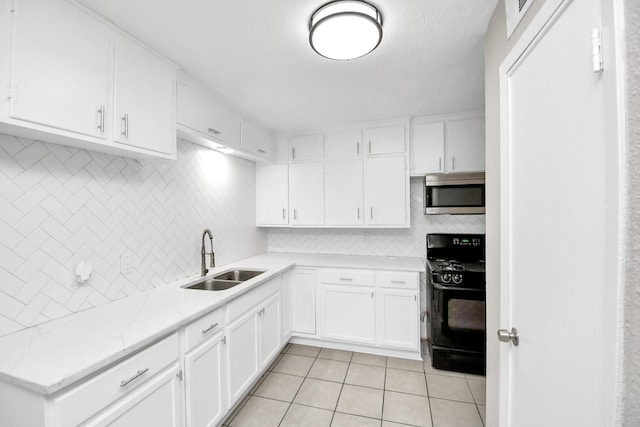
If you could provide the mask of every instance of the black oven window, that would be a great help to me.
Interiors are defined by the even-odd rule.
[[[484,331],[485,327],[485,301],[457,299],[450,299],[448,302],[448,320],[447,318],[448,327],[453,331]]]

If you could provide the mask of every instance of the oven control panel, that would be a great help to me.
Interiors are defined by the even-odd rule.
[[[480,246],[482,242],[480,238],[470,238],[454,237],[452,240],[452,244],[455,246]]]

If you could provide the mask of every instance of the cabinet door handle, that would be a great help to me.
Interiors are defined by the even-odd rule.
[[[282,219],[284,220],[286,217],[286,211],[284,207],[282,210]]]
[[[371,146],[372,145],[371,141],[369,141],[368,146],[368,152],[370,155],[372,151]]]
[[[297,220],[297,209],[294,209],[294,220]]]
[[[266,151],[262,149],[258,149],[257,151],[262,154],[265,154],[266,152]]]
[[[203,335],[207,333],[212,330],[218,326],[218,323],[214,323],[216,324],[212,324],[206,328],[201,331]]]
[[[149,367],[144,369],[138,370],[133,376],[128,379],[124,380],[121,381],[120,386],[121,388],[124,387],[147,372],[149,371]]]
[[[220,135],[221,132],[215,129],[211,128],[209,128],[208,131],[213,134],[216,135]]]
[[[370,207],[370,216],[372,220],[373,218],[373,207]]]
[[[442,169],[442,157],[439,157],[439,165],[438,170],[441,171]]]
[[[374,297],[374,293],[372,290],[371,295],[372,300]]]
[[[340,278],[341,281],[351,281],[349,282],[353,281],[353,278]]]
[[[292,159],[295,160],[295,148],[292,148]]]
[[[359,221],[360,217],[360,210],[361,209],[357,208],[357,218]]]
[[[392,280],[391,283],[394,284],[405,284],[405,281],[396,280]]]
[[[123,126],[123,130],[121,133],[124,138],[124,139],[128,139],[128,132],[129,122],[128,113],[125,113],[122,117]]]
[[[105,107],[106,106],[102,105],[98,108],[98,112],[100,116],[99,123],[97,127],[100,131],[102,133],[104,133],[105,127],[104,129],[105,123]]]
[[[221,341],[221,342],[226,345],[227,341],[227,337],[225,336],[224,335]]]
[[[360,145],[360,144],[361,143],[357,142],[357,155],[361,154],[360,153],[360,147],[359,149]]]
[[[452,155],[451,162],[452,170],[455,170],[455,159]]]
[[[417,297],[418,296],[414,295],[414,301],[417,301]]]

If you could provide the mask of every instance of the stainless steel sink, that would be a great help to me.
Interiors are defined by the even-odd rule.
[[[237,281],[242,282],[253,278],[265,272],[265,270],[231,270],[233,271],[228,271],[219,275],[215,276],[214,275],[214,279],[222,280]]]
[[[212,278],[205,279],[195,284],[184,287],[188,289],[206,290],[213,291],[217,291],[229,289],[241,283],[257,276],[265,272],[267,270],[231,270],[218,275]]]
[[[209,278],[190,286],[186,287],[186,289],[197,289],[202,290],[217,291],[229,289],[243,282],[238,281],[219,280]]]

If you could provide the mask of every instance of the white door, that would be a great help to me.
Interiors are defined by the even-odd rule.
[[[325,164],[325,205],[326,225],[337,226],[363,225],[363,162],[361,158],[352,158],[350,159],[339,159],[327,160]]]
[[[467,119],[465,120],[450,121],[446,123],[447,155],[446,171],[450,172],[476,172],[485,170],[485,142],[484,119]]]
[[[310,135],[294,136],[289,139],[290,150],[289,151],[289,159],[293,161],[306,160],[321,160],[323,157],[324,147],[323,149],[324,140],[324,136],[320,134],[315,135]]]
[[[275,164],[271,165],[260,165],[256,167],[256,222],[258,226],[271,225],[284,225],[288,224],[288,209],[289,197],[288,168],[288,164]]]
[[[363,137],[363,141],[365,145],[365,154],[380,154],[401,153],[405,152],[405,130],[404,126],[394,126],[392,127],[372,128],[364,130]]]
[[[292,274],[291,299],[292,332],[297,333],[316,334],[316,285],[315,270],[295,269]]]
[[[260,365],[263,369],[275,357],[280,345],[281,330],[280,293],[276,293],[261,305],[259,317],[260,326],[259,331],[259,343]]]
[[[12,76],[11,117],[91,136],[106,137],[110,54],[109,33],[105,27],[74,6],[65,2],[33,1],[23,1],[17,5],[14,17]]]
[[[114,140],[121,143],[166,154],[173,154],[175,150],[175,70],[171,66],[140,46],[121,37],[116,43],[115,64],[115,97]]]
[[[257,307],[245,314],[228,325],[227,330],[227,353],[226,357],[228,389],[229,390],[228,397],[229,406],[232,406],[244,393],[253,381],[258,376],[259,370],[258,331],[258,322]]]
[[[304,226],[324,224],[324,170],[322,162],[310,162],[308,163],[295,163],[289,165],[289,202],[290,216],[292,219],[291,224]]]
[[[411,174],[418,176],[433,173],[444,172],[444,149],[445,145],[444,122],[435,122],[433,123],[420,123],[412,125],[411,150]]]
[[[322,301],[321,334],[323,338],[359,343],[375,344],[375,291],[373,287],[327,285],[321,285]]]
[[[185,356],[186,407],[187,427],[213,427],[226,414],[224,380],[225,376],[223,362],[224,354],[223,333],[220,333],[208,340]]]
[[[418,330],[418,320],[419,316],[417,299],[418,295],[418,291],[395,289],[380,289],[378,292],[378,307],[377,314],[378,327],[377,336],[378,334],[377,344],[381,346],[417,350],[420,342]]]
[[[364,160],[364,182],[365,220],[367,225],[381,225],[394,226],[406,224],[407,216],[407,202],[406,193],[408,182],[405,166],[405,156],[370,157]]]
[[[361,155],[362,131],[360,130],[353,131],[329,133],[325,135],[324,149],[325,159],[359,156]]]
[[[615,292],[615,275],[608,281],[605,264],[616,264],[616,237],[605,233],[616,222],[615,205],[608,208],[607,181],[615,183],[617,171],[607,168],[607,152],[616,150],[615,141],[605,141],[603,73],[592,73],[591,39],[592,29],[600,27],[599,0],[566,1],[526,50],[524,39],[521,51],[511,53],[501,68],[501,241],[500,328],[518,330],[519,346],[507,342],[498,344],[495,330],[488,331],[488,345],[499,345],[499,426],[598,426],[613,425],[608,418],[612,397],[606,384],[615,369],[615,346],[607,346],[616,332],[606,329],[616,311],[610,309],[615,297],[607,298],[607,292]]]

